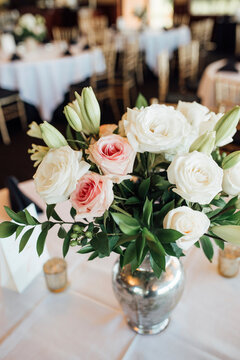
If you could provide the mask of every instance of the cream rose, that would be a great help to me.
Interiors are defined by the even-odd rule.
[[[223,191],[229,195],[236,196],[236,195],[240,195],[240,162],[237,163],[237,164],[230,168],[225,170],[223,170],[223,184],[222,182]]]
[[[183,198],[191,202],[196,202],[200,204],[208,204],[222,189],[222,185],[223,171],[212,158],[205,154],[196,151],[183,155],[177,155],[167,170],[167,174],[169,182],[176,185],[176,189],[172,190]]]
[[[47,204],[53,204],[67,200],[72,192],[73,192],[76,186],[78,179],[86,173],[91,165],[82,160],[82,152],[72,150],[69,146],[65,146],[55,149],[50,149],[43,159],[34,176],[35,187],[40,196],[44,199]]]
[[[199,211],[192,210],[192,209],[186,206],[182,206],[174,209],[168,212],[164,219],[163,224],[164,229],[173,229],[181,232],[184,236],[178,239],[176,242],[179,247],[184,250],[188,250],[195,242],[197,242],[202,235],[207,232],[210,225],[210,221],[207,216],[203,213]]]
[[[73,207],[77,210],[77,219],[86,219],[91,222],[95,217],[99,217],[103,215],[105,211],[109,208],[113,201],[114,200],[113,185],[112,181],[110,180],[108,176],[102,176],[96,173],[90,172],[81,177],[77,184],[75,191],[71,195],[70,199]]]
[[[117,125],[115,124],[104,124],[100,126],[99,131],[99,137],[103,137],[106,136],[113,134],[113,132],[117,129]]]
[[[177,148],[187,137],[191,128],[185,117],[181,113],[170,106],[154,104],[140,110],[128,109],[127,114],[127,118],[124,122],[125,132],[130,143],[136,152],[144,152],[146,151],[154,153],[168,152],[173,149]]]
[[[101,138],[96,142],[92,145],[90,145],[88,150],[90,155],[90,160],[97,164],[98,167],[102,170],[103,174],[108,175],[114,175],[113,179],[115,182],[119,182],[124,179],[120,176],[124,176],[132,172],[136,153],[131,146],[126,138],[120,137],[122,136],[112,134]]]

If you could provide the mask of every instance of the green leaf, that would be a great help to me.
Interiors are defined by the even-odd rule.
[[[37,244],[36,245],[38,256],[42,256],[41,255],[43,252],[46,239],[48,232],[49,229],[47,228],[43,230],[40,234],[37,240]]]
[[[211,232],[212,232],[219,237],[224,240],[228,242],[232,243],[236,245],[240,245],[240,226],[234,225],[226,225],[220,226],[222,225],[218,226],[215,226],[211,227]]]
[[[216,199],[211,202],[212,205],[222,208],[225,207],[226,204],[225,201],[221,198],[219,199],[216,200]]]
[[[142,233],[146,240],[151,254],[154,260],[157,264],[162,270],[165,270],[165,250],[161,243],[159,241],[155,236],[155,235],[151,233],[148,229],[144,228]]]
[[[94,249],[98,251],[99,253],[104,255],[105,256],[109,256],[110,254],[110,245],[109,240],[107,234],[103,232],[100,232],[96,234],[90,242],[90,243]]]
[[[16,214],[13,210],[6,206],[4,206],[4,208],[9,217],[16,222],[22,224],[27,224],[26,216],[25,215],[23,211],[21,211],[17,213]]]
[[[54,209],[51,215],[52,218],[57,221],[62,221],[62,220],[58,214],[57,214],[55,210]]]
[[[155,231],[158,238],[161,243],[170,243],[175,242],[184,235],[178,231],[171,229],[159,229]]]
[[[94,248],[92,246],[88,245],[82,248],[78,251],[76,252],[82,254],[88,253],[94,251]]]
[[[122,235],[117,242],[115,246],[117,247],[136,239],[137,237],[137,235],[132,235],[130,236],[126,235]]]
[[[142,236],[142,234],[138,236],[135,243],[136,247],[136,249],[137,261],[140,262],[143,254],[143,252],[145,245],[146,242],[144,236]]]
[[[72,207],[70,211],[70,214],[73,219],[75,219],[75,217],[77,213],[76,209]]]
[[[163,244],[163,246],[167,254],[171,256],[175,256],[175,257],[179,258],[183,256],[185,256],[183,252],[182,253],[182,249],[179,248],[176,243],[170,243],[168,244]]]
[[[34,229],[34,227],[30,229],[25,232],[22,237],[19,245],[19,253],[24,249],[32,234]]]
[[[65,229],[61,226],[60,227],[58,231],[58,237],[62,239],[64,239],[66,237],[67,233]]]
[[[25,227],[26,226],[18,226],[16,230],[16,238],[20,235],[22,231]]]
[[[48,204],[46,209],[47,219],[49,220],[52,215],[53,212],[56,205],[57,204],[49,204],[51,205]]]
[[[134,235],[138,233],[140,229],[140,225],[138,221],[134,218],[123,214],[117,213],[111,213],[112,216],[114,220],[124,234],[130,235]]]
[[[92,253],[88,259],[88,261],[94,260],[95,258],[99,256],[99,255],[98,251],[96,251]]]
[[[132,262],[136,256],[136,250],[135,243],[133,242],[129,244],[124,253],[123,266]]]
[[[149,227],[150,226],[152,213],[153,208],[152,201],[153,203],[152,199],[150,202],[148,198],[146,198],[143,208],[143,223],[147,226]]]
[[[148,103],[145,97],[140,93],[139,94],[137,98],[135,106],[139,109],[142,107],[147,107],[148,105]]]
[[[159,189],[160,190],[164,190],[168,189],[171,184],[161,176],[159,175],[154,175],[151,180],[151,182],[152,186],[153,186]]]
[[[131,205],[140,204],[141,202],[139,198],[133,196],[129,198],[125,201],[125,205]]]
[[[78,148],[75,142],[75,140],[72,133],[70,125],[68,124],[66,129],[66,133],[67,139],[70,144],[70,145],[74,150],[78,150]]]
[[[154,260],[151,254],[150,259],[150,261],[152,269],[153,269],[154,273],[155,274],[157,278],[161,278],[160,277],[162,273],[162,269],[160,268],[159,267],[155,261]]]
[[[175,205],[175,201],[173,200],[169,202],[162,207],[161,210],[158,211],[153,214],[154,220],[158,225],[160,228],[163,224],[163,220],[165,216],[166,216],[169,211],[173,209]]]
[[[141,199],[145,199],[149,189],[150,185],[150,178],[146,178],[148,179],[143,180],[140,185],[138,189],[138,193]]]
[[[63,257],[66,257],[67,254],[69,249],[71,239],[71,235],[72,229],[70,229],[66,235],[66,236],[64,240],[62,249]]]
[[[27,209],[25,209],[25,212],[24,210],[26,217],[26,218],[28,225],[34,225],[32,226],[39,224],[39,221],[36,219],[29,213]]]
[[[210,261],[211,263],[214,253],[214,251],[213,246],[208,236],[203,235],[200,239],[201,246],[206,256]]]
[[[213,239],[216,244],[220,249],[224,250],[225,245],[224,241],[220,240],[213,238],[215,239]]]
[[[200,248],[200,244],[198,240],[197,242],[194,243],[195,247]]]
[[[14,222],[7,221],[0,223],[0,238],[6,238],[10,236],[14,233],[15,233],[16,229],[18,228],[18,224],[12,223]]]

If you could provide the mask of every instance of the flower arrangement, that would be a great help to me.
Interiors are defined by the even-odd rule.
[[[117,126],[113,124],[100,126],[100,107],[91,88],[84,88],[81,95],[75,93],[77,99],[65,107],[64,111],[68,124],[65,137],[49,123],[45,122],[39,125],[33,122],[27,134],[45,141],[45,146],[34,144],[29,151],[37,169],[34,178],[36,189],[47,205],[47,221],[40,223],[25,210],[17,213],[6,207],[6,211],[13,221],[0,223],[0,237],[7,237],[15,233],[18,238],[26,225],[28,229],[21,238],[19,251],[23,250],[30,238],[35,227],[42,227],[37,243],[37,253],[41,255],[49,229],[54,226],[59,226],[58,236],[63,239],[63,256],[66,256],[70,246],[77,248],[77,253],[90,255],[89,260],[109,256],[111,252],[119,253],[121,266],[131,264],[132,272],[142,263],[147,254],[150,255],[151,266],[158,278],[165,267],[165,255],[180,257],[193,245],[200,247],[211,262],[213,255],[213,240],[220,248],[224,248],[225,241],[240,245],[240,202],[238,198],[240,191],[240,151],[221,155],[218,147],[231,141],[240,117],[240,106],[236,107],[226,114],[215,114],[200,104],[181,102],[175,107],[155,104],[148,107],[144,96],[139,95],[135,108],[127,110]],[[63,201],[71,201],[72,222],[65,223],[55,209],[55,204]]]
[[[33,38],[38,41],[41,42],[45,39],[47,34],[47,30],[44,17],[40,15],[34,15],[30,13],[26,13],[20,17],[14,31],[16,37],[18,41],[23,41],[28,38]]]

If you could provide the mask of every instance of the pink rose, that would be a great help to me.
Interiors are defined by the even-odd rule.
[[[114,199],[113,189],[113,184],[111,180],[106,176],[102,176],[93,172],[89,172],[81,177],[78,182],[75,191],[71,195],[70,200],[73,206],[77,212],[78,218],[85,218],[89,221],[93,221],[93,218],[102,216],[106,210],[110,207]]]
[[[90,160],[94,162],[102,171],[106,175],[111,175],[114,182],[119,182],[126,178],[130,178],[129,176],[125,176],[133,171],[133,167],[136,153],[131,146],[126,138],[124,138],[118,135],[112,134],[101,138],[95,143],[89,146]]]
[[[117,128],[118,126],[115,124],[104,124],[100,126],[99,131],[99,137],[102,137],[107,136],[113,134],[113,133]]]

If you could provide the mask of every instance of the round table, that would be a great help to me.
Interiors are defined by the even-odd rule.
[[[71,48],[72,56],[66,56],[62,55],[64,48],[61,44],[48,44],[26,53],[20,61],[12,61],[0,60],[0,87],[12,90],[18,90],[20,94],[21,99],[26,102],[37,107],[43,120],[51,121],[52,114],[58,105],[63,101],[65,93],[69,90],[69,85],[83,81],[90,77],[94,72],[101,73],[105,70],[105,64],[104,57],[101,50],[97,48],[92,50],[80,50],[76,45]]]
[[[202,104],[206,106],[211,109],[215,109],[217,105],[215,99],[215,84],[217,78],[222,78],[233,83],[237,83],[240,84],[240,62],[235,65],[239,72],[223,71],[217,71],[221,68],[227,63],[227,59],[223,59],[212,63],[206,68],[201,79],[198,90],[197,94],[201,99]]]

